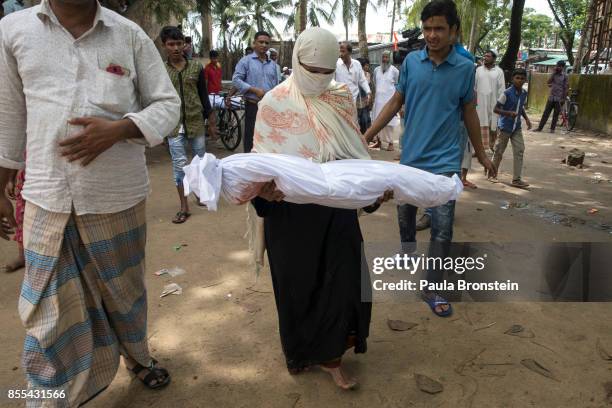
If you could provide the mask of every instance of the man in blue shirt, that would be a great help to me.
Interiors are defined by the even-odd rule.
[[[371,140],[405,104],[403,147],[400,163],[421,169],[436,174],[451,176],[460,173],[465,142],[461,128],[461,114],[477,157],[489,175],[496,176],[496,169],[484,152],[480,132],[480,126],[474,103],[474,67],[472,62],[458,55],[454,45],[459,23],[455,4],[450,0],[434,0],[422,10],[421,20],[427,48],[409,54],[402,65],[399,82],[394,95],[365,135],[367,141]],[[445,258],[449,253],[453,230],[455,202],[451,201],[443,205],[432,209],[431,234],[429,256]],[[403,249],[413,247],[416,240],[416,218],[417,208],[411,205],[398,206],[398,218]],[[449,316],[452,312],[449,302],[431,291],[425,291],[423,298],[438,316]],[[431,282],[441,282],[443,270],[428,270],[427,280]]]
[[[270,43],[270,35],[266,32],[262,31],[256,33],[254,39],[254,46],[255,52],[247,55],[240,60],[237,65],[232,79],[234,87],[245,97],[245,135],[243,143],[244,151],[246,153],[250,152],[253,146],[253,138],[256,115],[257,115],[257,103],[262,99],[264,95],[278,84],[277,63],[270,59],[267,54]]]
[[[500,116],[498,125],[500,132],[495,145],[494,151],[493,162],[498,168],[507,145],[508,141],[511,140],[513,151],[513,177],[511,186],[521,188],[525,188],[530,185],[521,179],[523,163],[523,158],[525,147],[521,127],[521,116],[525,118],[528,129],[531,129],[532,125],[524,109],[525,102],[527,98],[527,93],[523,88],[524,83],[526,82],[527,74],[524,69],[515,69],[512,75],[512,86],[505,90],[498,100],[494,112]],[[490,180],[494,182],[498,182],[496,178]]]

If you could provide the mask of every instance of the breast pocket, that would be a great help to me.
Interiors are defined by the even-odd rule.
[[[89,99],[92,104],[106,111],[122,114],[129,113],[135,100],[135,89],[133,81],[128,75],[122,76],[104,71],[99,69],[96,73],[96,82]]]

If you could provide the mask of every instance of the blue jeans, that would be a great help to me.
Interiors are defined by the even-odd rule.
[[[360,130],[362,134],[371,126],[371,122],[370,111],[368,108],[360,108],[362,109],[358,109],[358,120],[360,128]]]
[[[174,181],[177,186],[181,186],[185,174],[183,169],[188,163],[187,150],[190,146],[192,155],[196,155],[200,157],[203,157],[205,153],[205,136],[203,135],[192,138],[186,137],[183,133],[179,133],[176,137],[168,137],[169,148],[172,159]]]
[[[431,219],[431,232],[428,256],[446,258],[450,253],[451,240],[452,242],[455,207],[455,202],[454,200],[440,206],[427,209],[430,213]],[[417,207],[408,204],[397,206],[398,214],[398,219],[402,248],[404,252],[413,252],[416,247],[416,221]],[[442,282],[443,270],[434,268],[427,271],[427,280],[431,282]],[[451,177],[453,173],[443,175]]]

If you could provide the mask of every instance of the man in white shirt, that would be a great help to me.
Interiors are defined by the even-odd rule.
[[[477,97],[477,111],[481,128],[481,137],[486,151],[488,148],[493,149],[496,137],[498,116],[494,111],[498,98],[502,95],[506,88],[503,70],[495,65],[496,57],[496,53],[490,50],[484,54],[483,61],[483,65],[476,68],[475,81],[475,89]]]
[[[391,62],[391,51],[385,51],[382,55],[381,65],[376,68],[373,73],[375,88],[376,89],[373,107],[372,116],[373,122],[378,117],[387,103],[395,93],[396,87],[399,80],[399,71]],[[399,115],[395,115],[391,120],[379,133],[379,141],[371,147],[378,147],[382,148],[381,142],[387,143],[387,151],[394,151],[393,137],[395,129],[400,124]]]
[[[26,329],[22,361],[30,388],[57,391],[54,402],[44,402],[45,406],[80,406],[108,387],[117,372],[121,354],[127,367],[149,388],[159,388],[169,384],[170,376],[149,354],[147,338],[147,294],[144,282],[146,231],[145,201],[149,188],[144,147],[160,144],[179,121],[180,101],[154,44],[136,24],[103,7],[95,0],[42,0],[41,4],[9,15],[0,20],[0,188],[0,238],[8,239],[7,233],[16,226],[10,202],[4,194],[8,174],[14,169],[26,168],[27,178],[22,194],[26,202],[24,225],[24,242],[26,269],[19,302],[19,315]],[[39,406],[41,400],[28,400],[26,406]],[[27,161],[23,162],[27,144]]]
[[[340,45],[340,57],[337,62],[337,66],[335,74],[335,81],[346,84],[351,92],[355,103],[360,94],[360,89],[366,93],[367,102],[363,105],[367,105],[371,96],[371,91],[367,80],[361,65],[357,60],[351,58],[352,50],[352,45],[347,42],[342,42]]]

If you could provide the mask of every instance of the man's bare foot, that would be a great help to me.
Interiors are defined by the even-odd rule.
[[[390,143],[387,148],[387,151],[395,151],[393,143]]]
[[[465,187],[473,189],[477,189],[477,186],[473,183],[469,181],[466,179],[462,180],[462,182]]]
[[[336,385],[341,388],[345,390],[353,390],[357,389],[359,385],[356,379],[349,377],[343,370],[341,366],[340,362],[336,363],[328,364],[324,364],[318,365],[322,370],[330,374]]]
[[[3,272],[8,273],[17,271],[25,266],[25,260],[23,256],[24,255],[21,255],[17,257],[17,258],[10,262],[4,265],[0,268]]]

